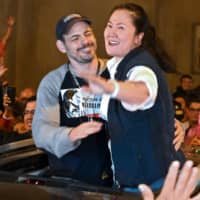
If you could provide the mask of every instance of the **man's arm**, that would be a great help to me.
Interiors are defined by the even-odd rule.
[[[66,72],[62,72],[62,73],[47,75],[40,84],[37,95],[37,100],[36,113],[35,111],[32,127],[34,141],[35,139],[36,146],[52,153],[58,157],[61,157],[71,151],[77,148],[80,143],[82,138],[85,138],[92,134],[95,134],[99,132],[102,126],[102,123],[94,121],[85,122],[75,127],[60,126],[60,111],[58,95],[59,96],[60,85],[63,79],[63,74],[65,75]]]
[[[37,102],[36,111],[34,115],[33,123],[32,128],[33,133],[33,137],[37,147],[44,149],[54,154],[58,157],[60,157],[72,150],[76,148],[79,144],[79,142],[72,142],[69,137],[69,134],[71,130],[71,127],[60,127],[59,104],[58,95],[59,93],[60,85],[58,81],[62,81],[63,80],[58,80],[53,76],[46,76],[41,83],[38,89],[37,98]]]

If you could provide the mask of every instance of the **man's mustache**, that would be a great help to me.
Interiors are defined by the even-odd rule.
[[[93,43],[89,43],[87,44],[83,44],[79,49],[78,47],[78,51],[81,50],[85,49],[86,48],[94,46]]]

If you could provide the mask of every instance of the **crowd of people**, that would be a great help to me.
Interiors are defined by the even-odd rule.
[[[36,107],[36,95],[34,89],[30,88],[26,88],[21,91],[18,97],[16,94],[15,87],[11,87],[7,85],[4,86],[2,86],[2,95],[1,97],[3,102],[1,107],[3,108],[0,111],[0,137],[1,139],[0,144],[4,144],[25,138],[30,137],[32,137],[32,121],[34,113]],[[8,88],[14,89],[14,96],[9,96],[12,95],[8,92]],[[28,112],[30,108],[32,108],[32,112]],[[32,103],[33,100],[35,103]]]
[[[32,88],[25,88],[17,95],[16,87],[10,86],[10,85],[6,78],[6,74],[8,70],[5,66],[6,49],[7,49],[8,42],[11,37],[14,27],[15,23],[15,19],[13,16],[9,16],[7,20],[7,28],[4,35],[0,38],[0,137],[1,139],[0,144],[4,144],[10,142],[22,139],[28,137],[32,137],[30,132],[32,128],[28,123],[32,122],[33,112],[30,116],[29,112],[27,115],[27,110],[29,107],[29,99],[36,98],[36,91]],[[35,104],[33,108],[35,111]]]
[[[34,89],[26,88],[13,103],[5,89],[9,85],[2,85],[3,110],[0,119],[0,131],[13,132],[14,136],[10,134],[4,134],[3,142],[8,142],[33,136],[36,146],[44,151],[48,156],[51,175],[73,178],[90,184],[103,186],[120,188],[126,191],[134,191],[138,186],[145,200],[152,200],[154,197],[151,189],[162,189],[160,195],[155,199],[160,200],[168,199],[199,200],[200,194],[192,198],[189,198],[198,181],[198,170],[191,161],[185,162],[185,157],[181,147],[195,142],[199,144],[200,133],[197,127],[200,122],[200,112],[199,89],[192,88],[192,77],[188,75],[182,76],[180,80],[181,85],[172,96],[169,90],[164,74],[167,64],[161,54],[157,51],[156,44],[148,40],[155,41],[156,34],[144,9],[139,5],[132,3],[125,3],[116,6],[112,9],[104,31],[105,48],[108,55],[113,57],[109,61],[99,58],[96,53],[97,42],[93,32],[91,19],[76,13],[61,17],[56,26],[56,46],[60,52],[67,56],[67,62],[47,74],[42,80],[37,91],[37,103]],[[6,68],[1,64],[0,69],[0,75],[6,73]],[[174,118],[174,107],[176,117],[180,122]],[[179,168],[182,168],[179,175]]]
[[[177,88],[177,90],[173,93],[173,97],[175,109],[175,114],[176,116],[180,121],[182,125],[185,132],[184,142],[182,146],[182,151],[183,149],[184,153],[188,159],[194,154],[198,154],[199,151],[200,153],[200,94],[199,85],[198,87],[194,87],[194,83],[192,76],[188,74],[185,74],[180,77],[180,84]],[[195,163],[198,163],[198,160],[194,159]]]

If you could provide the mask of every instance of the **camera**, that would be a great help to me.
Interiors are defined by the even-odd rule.
[[[11,103],[11,105],[15,102],[16,92],[16,87],[12,86],[10,86],[6,85],[5,87],[4,85],[4,94],[7,94],[10,99]]]

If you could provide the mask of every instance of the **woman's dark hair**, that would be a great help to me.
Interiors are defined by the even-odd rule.
[[[150,25],[150,23],[147,15],[144,9],[139,5],[132,3],[124,3],[122,4],[117,5],[111,10],[110,15],[111,15],[117,10],[125,10],[129,11],[132,17],[133,21],[133,25],[136,27],[137,33],[144,32],[147,30]]]
[[[111,10],[110,15],[111,15],[117,10],[126,10],[130,12],[130,17],[131,15],[133,24],[136,28],[137,33],[142,33],[143,31],[144,35],[141,46],[148,50],[157,60],[161,68],[166,72],[172,73],[176,72],[175,66],[171,59],[164,49],[159,38],[157,37],[155,29],[151,24],[149,20],[148,16],[145,11],[141,6],[134,3],[125,3],[117,5]]]

